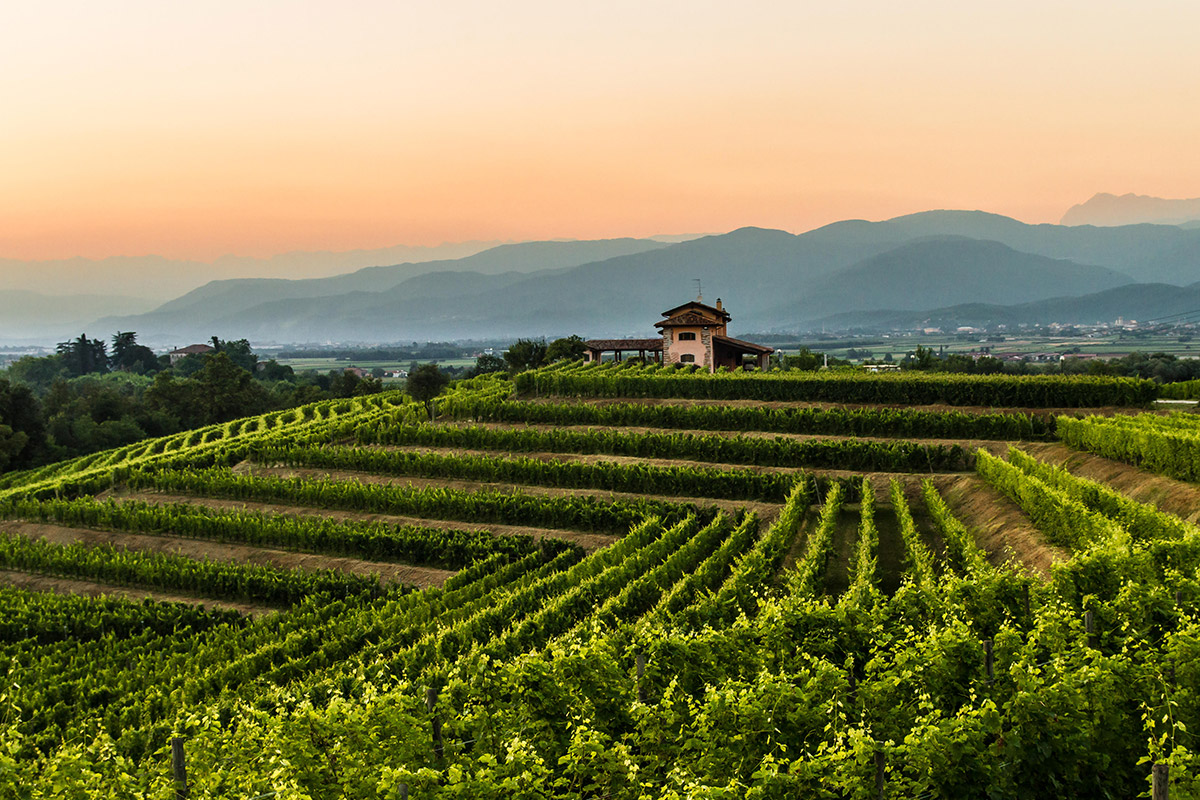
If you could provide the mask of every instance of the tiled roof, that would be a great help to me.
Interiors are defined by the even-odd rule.
[[[752,353],[769,354],[774,352],[773,348],[729,337],[717,335],[713,337],[715,342],[746,352]]]
[[[696,326],[716,326],[722,324],[723,320],[688,311],[673,317],[655,323],[655,327]]]
[[[690,302],[677,306],[662,313],[663,316],[670,317],[678,312],[688,309],[700,309],[707,312],[710,317],[727,321],[732,318],[727,311],[696,301],[690,301]]]
[[[214,347],[204,344],[194,344],[171,351],[170,355],[190,355],[206,353],[213,351]]]
[[[622,350],[626,351],[637,350],[661,350],[663,345],[662,338],[652,338],[650,339],[617,339],[589,340],[585,342],[588,349],[605,351],[614,350]]]

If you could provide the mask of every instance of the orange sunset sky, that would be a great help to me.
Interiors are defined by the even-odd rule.
[[[1102,191],[1176,197],[1200,196],[1200,3],[1193,2],[733,2],[224,2],[51,2],[5,4],[0,18],[0,258],[40,259],[149,254],[195,259],[481,239],[585,238],[724,231],[750,224],[799,232],[846,217],[881,218],[933,208],[981,208],[1032,222],[1056,222],[1069,206]]]

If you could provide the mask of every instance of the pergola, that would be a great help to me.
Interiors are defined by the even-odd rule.
[[[585,342],[586,349],[585,354],[585,361],[601,361],[604,353],[613,352],[615,361],[622,361],[624,353],[638,352],[638,358],[645,362],[649,353],[652,360],[662,364],[663,356],[663,341],[661,337],[646,339],[619,339],[589,340]]]

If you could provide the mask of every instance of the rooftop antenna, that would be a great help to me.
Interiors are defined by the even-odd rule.
[[[693,279],[697,286],[697,302],[703,302],[701,279],[697,278]]]

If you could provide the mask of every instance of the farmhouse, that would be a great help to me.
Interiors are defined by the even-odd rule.
[[[611,351],[619,362],[625,353],[637,353],[640,359],[649,359],[668,364],[696,364],[714,372],[718,367],[742,368],[748,355],[759,369],[766,368],[772,348],[729,337],[727,333],[727,323],[732,319],[718,297],[715,306],[705,305],[700,298],[663,312],[664,319],[654,324],[660,331],[660,336],[652,339],[624,339],[590,340],[586,342],[585,361],[600,361],[605,353]]]
[[[173,366],[181,360],[189,356],[206,354],[214,351],[212,346],[204,344],[193,344],[185,347],[170,351],[169,356],[169,363]]]

